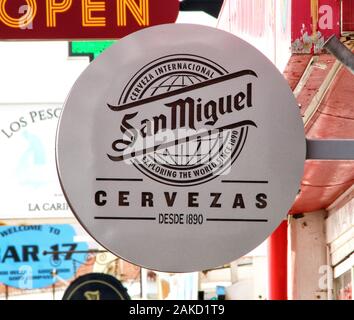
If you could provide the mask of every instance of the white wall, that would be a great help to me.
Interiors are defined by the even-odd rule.
[[[288,264],[288,295],[290,300],[326,300],[328,295],[327,290],[322,284],[326,276],[323,272],[323,267],[327,266],[327,250],[326,243],[325,220],[328,213],[324,210],[308,213],[298,218],[291,217],[289,228],[289,233],[288,237],[289,241]]]

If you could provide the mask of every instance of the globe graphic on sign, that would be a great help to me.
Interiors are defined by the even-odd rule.
[[[199,76],[184,73],[182,74],[174,74],[160,80],[158,84],[150,87],[149,90],[146,95],[149,96],[154,96],[186,87],[202,82],[206,80]]]
[[[154,153],[149,155],[150,159],[159,164],[164,166],[188,170],[194,167],[210,162],[211,159],[218,154],[220,149],[224,144],[226,139],[230,137],[231,132],[217,132],[209,133],[205,130],[201,130],[199,136],[197,132],[193,132],[191,138],[185,138],[191,134],[180,128],[177,133],[167,137],[171,145],[171,146],[158,148]],[[143,98],[159,95],[193,85],[207,80],[204,76],[197,76],[194,74],[182,73],[167,76],[162,79],[156,84],[152,85],[145,93]]]

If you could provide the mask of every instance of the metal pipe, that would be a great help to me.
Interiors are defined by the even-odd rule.
[[[327,49],[330,53],[331,53],[344,65],[354,74],[354,55],[351,50],[350,50],[334,35],[333,35],[324,43],[323,48]]]
[[[354,140],[328,140],[330,139],[320,140],[306,139],[306,148],[307,150],[306,155],[306,159],[313,160],[354,160]]]

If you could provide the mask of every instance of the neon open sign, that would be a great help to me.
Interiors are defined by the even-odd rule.
[[[0,39],[26,40],[35,39],[110,39],[120,38],[137,30],[146,27],[154,25],[174,22],[177,17],[179,9],[179,0],[47,0],[43,1],[33,0],[0,0]]]

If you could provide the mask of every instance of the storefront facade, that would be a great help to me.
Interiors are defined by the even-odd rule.
[[[284,74],[297,99],[303,119],[307,139],[354,139],[353,74],[331,55],[323,51],[322,46],[331,35],[346,37],[341,39],[353,51],[354,43],[351,39],[354,13],[353,1],[344,0],[311,0],[291,1],[283,0],[261,1],[226,0],[219,18],[218,27],[241,37],[261,50]],[[270,261],[270,288],[274,299],[352,299],[354,235],[354,192],[353,188],[354,174],[354,161],[333,161],[307,160],[299,193],[289,213],[288,221],[276,232],[277,236],[287,231],[288,236],[275,238],[284,242],[283,246],[276,245],[274,256],[286,256],[282,261]],[[284,274],[288,276],[272,278],[274,274]],[[279,251],[287,247],[287,255]],[[254,19],[245,19],[245,17],[254,17]]]

